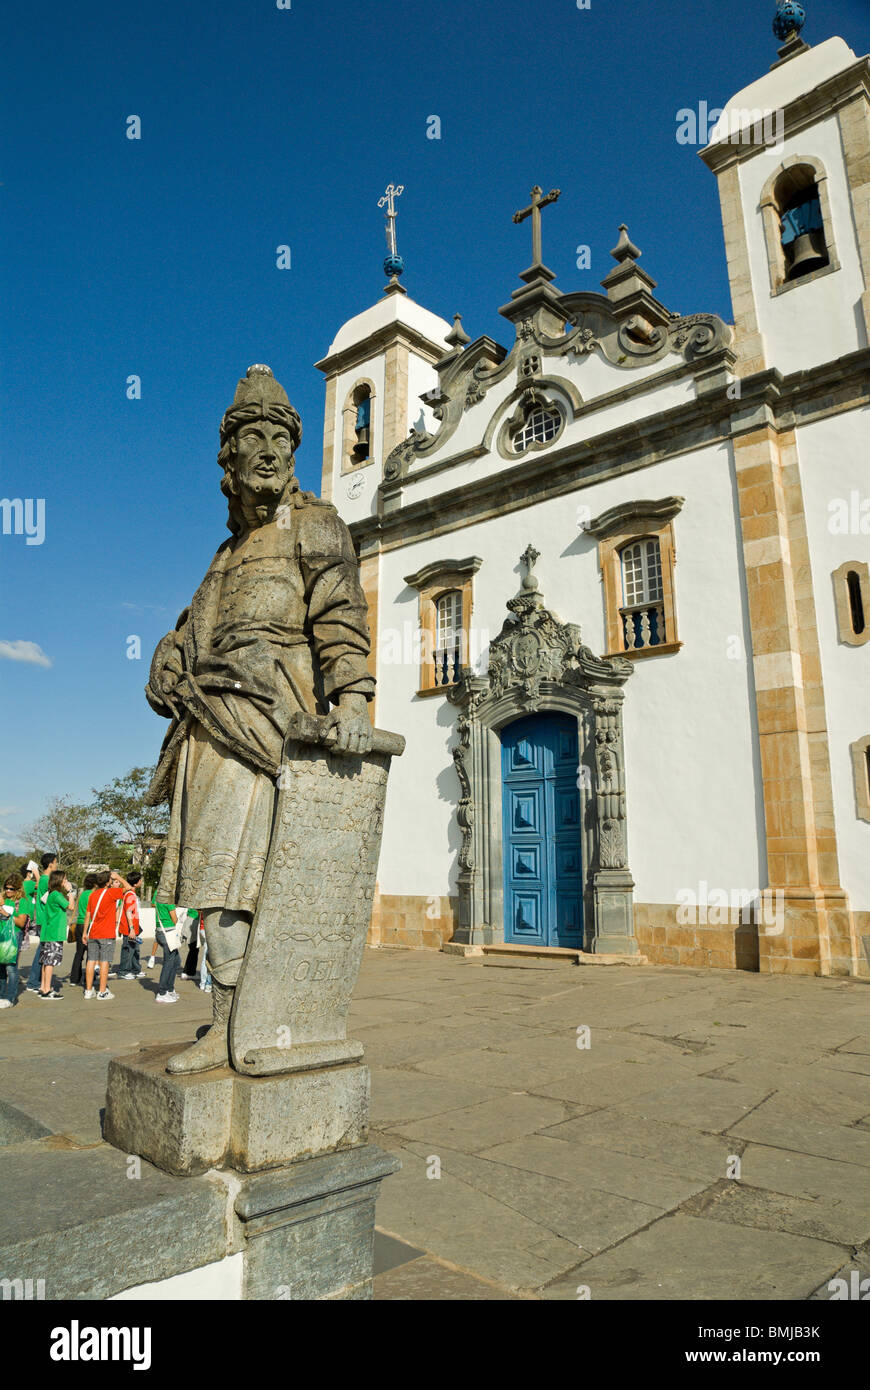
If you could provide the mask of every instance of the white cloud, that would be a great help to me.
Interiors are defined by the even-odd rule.
[[[18,832],[6,830],[4,827],[0,826],[0,852],[7,853],[25,853],[25,846],[23,840]]]
[[[0,639],[0,659],[7,659],[36,665],[48,668],[52,665],[51,659],[46,655],[38,644],[24,640],[5,641]]]

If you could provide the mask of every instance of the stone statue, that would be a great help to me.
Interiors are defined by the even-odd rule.
[[[375,687],[366,665],[370,646],[366,604],[350,534],[333,506],[298,487],[293,457],[302,435],[301,420],[268,366],[253,365],[240,382],[220,427],[221,487],[228,499],[230,538],[221,545],[191,603],[156,649],[146,693],[153,710],[172,720],[149,794],[151,802],[169,801],[172,815],[157,901],[195,905],[202,910],[213,986],[213,1025],[201,1040],[169,1060],[168,1072],[196,1073],[227,1065],[257,1073],[281,1070],[281,1059],[245,1065],[243,1051],[233,1059],[230,1029],[236,991],[253,938],[252,930],[272,844],[271,925],[261,933],[262,969],[257,990],[268,1001],[274,999],[276,962],[288,960],[289,944],[277,948],[275,922],[289,920],[300,905],[274,899],[312,896],[312,875],[294,884],[293,868],[300,835],[275,846],[274,831],[287,756],[285,742],[296,728],[307,748],[320,744],[315,767],[299,762],[299,776],[330,771],[337,783],[351,764],[366,772],[365,757],[373,751],[373,732],[366,709]],[[379,811],[375,807],[359,831],[368,853],[372,892],[380,834]],[[327,979],[331,969],[305,958],[292,962],[292,980]],[[341,941],[341,925],[331,908],[322,913],[321,938]],[[306,814],[301,779],[289,793],[296,817]],[[311,940],[315,927],[306,918],[284,937]],[[353,981],[363,951],[355,928]],[[362,913],[369,889],[354,882]],[[289,810],[283,821],[288,834],[293,830]],[[346,811],[341,824],[358,828]],[[321,1007],[297,1002],[297,1011]]]

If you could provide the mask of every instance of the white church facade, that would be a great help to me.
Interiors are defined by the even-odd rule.
[[[380,301],[342,326],[319,366],[327,382],[322,489],[352,528],[370,613],[377,725],[406,736],[406,752],[392,767],[371,942],[436,949],[520,948],[646,958],[653,963],[827,975],[869,974],[861,938],[870,936],[870,174],[870,64],[836,37],[811,48],[791,33],[772,69],[729,103],[701,157],[719,184],[734,324],[704,312],[678,316],[661,303],[624,226],[600,293],[556,289],[541,252],[542,190],[532,193],[533,261],[501,312],[512,332],[507,343],[475,338],[409,299],[395,272]],[[777,149],[755,137],[758,112],[777,112]]]

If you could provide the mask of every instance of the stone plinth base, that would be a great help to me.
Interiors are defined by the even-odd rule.
[[[369,1071],[365,1066],[352,1063],[265,1077],[247,1077],[224,1068],[188,1076],[167,1074],[166,1061],[179,1050],[178,1045],[145,1049],[135,1055],[111,1060],[108,1073],[105,1124],[106,1141],[129,1154],[137,1154],[167,1172],[181,1177],[227,1166],[245,1174],[288,1164],[309,1156],[327,1154],[362,1144],[366,1140],[369,1099]]]
[[[372,1297],[372,1284],[375,1205],[381,1180],[402,1166],[397,1158],[373,1146],[365,1146],[316,1158],[247,1180],[234,1202],[234,1212],[244,1234],[245,1261],[242,1298],[262,1300],[364,1300]]]
[[[0,1273],[11,1282],[6,1298],[54,1301],[124,1299],[139,1301],[220,1300],[370,1299],[371,1295],[376,1200],[382,1179],[402,1166],[394,1156],[369,1145],[304,1160],[273,1171],[247,1175],[214,1170],[202,1177],[172,1177],[143,1161],[132,1182],[128,1155],[106,1144],[82,1149],[33,1147],[25,1156],[26,1171],[40,1197],[38,1204],[7,1206],[0,1246]],[[0,1149],[0,1182],[11,1192],[20,1178],[23,1148]]]

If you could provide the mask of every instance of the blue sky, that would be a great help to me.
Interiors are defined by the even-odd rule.
[[[296,464],[304,486],[319,488],[324,386],[314,367],[342,322],[381,296],[385,242],[377,200],[389,180],[404,184],[397,231],[410,295],[446,318],[459,310],[468,333],[506,339],[509,326],[497,315],[530,259],[529,229],[510,222],[535,181],[563,192],[545,216],[545,257],[562,289],[598,289],[623,220],[669,308],[731,315],[715,181],[692,148],[675,142],[676,111],[706,101],[713,107],[764,72],[774,59],[773,0],[593,1],[582,11],[574,0],[404,1],[295,0],[282,10],[272,0],[78,5],[48,1],[17,9],[3,40],[0,165],[0,292],[2,296],[0,497],[45,498],[45,541],[0,535],[0,717],[4,746],[0,792],[0,849],[57,794],[87,800],[91,788],[155,758],[164,728],[141,694],[153,646],[186,604],[226,531],[216,460],[218,420],[251,361],[270,362],[303,417],[305,436]],[[805,37],[813,44],[841,33],[859,54],[870,50],[870,13],[865,0],[809,0]],[[35,643],[51,665],[8,658],[17,643]],[[577,270],[575,247],[591,246],[592,270]],[[141,117],[142,140],[125,138],[129,115]],[[128,375],[142,378],[141,400],[126,399]],[[427,116],[441,117],[441,140],[426,139]],[[280,244],[291,246],[291,270],[275,267]],[[142,660],[126,658],[130,635],[141,638]]]

